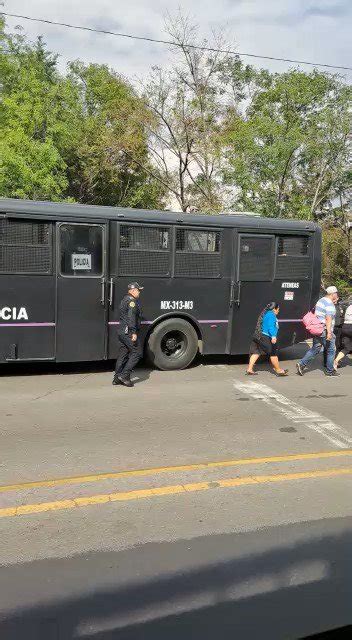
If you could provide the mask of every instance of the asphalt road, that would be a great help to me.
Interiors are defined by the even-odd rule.
[[[244,364],[237,359],[207,358],[184,372],[162,372],[137,369],[135,388],[112,387],[109,365],[35,366],[1,369],[0,540],[0,640],[116,640],[195,640],[199,638],[291,640],[352,623],[352,454],[351,361],[342,369],[340,378],[325,378],[318,361],[304,379],[295,375],[295,359],[306,347],[302,345],[281,354],[291,376],[278,380],[264,363],[257,378],[244,377]]]

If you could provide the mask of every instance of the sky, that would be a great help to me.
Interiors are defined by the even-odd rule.
[[[228,42],[238,51],[347,66],[352,66],[352,0],[138,0],[43,0],[4,0],[3,11],[64,22],[158,38],[165,38],[164,22],[167,11],[174,15],[180,7],[199,27],[200,37],[209,37],[214,29],[225,29]],[[159,44],[147,43],[30,22],[15,18],[7,18],[7,23],[10,28],[20,25],[31,40],[42,34],[49,48],[59,54],[60,69],[64,70],[68,61],[78,58],[86,62],[105,63],[132,81],[145,78],[153,65],[166,66],[170,63],[170,54],[167,47]],[[242,58],[252,64],[280,72],[294,66],[284,63]],[[346,81],[352,82],[352,72],[339,72],[345,75]]]

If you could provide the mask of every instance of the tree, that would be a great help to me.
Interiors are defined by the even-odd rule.
[[[221,181],[222,158],[220,140],[221,124],[225,110],[222,98],[221,71],[225,55],[216,51],[210,55],[208,52],[190,48],[187,44],[197,42],[198,30],[180,13],[174,18],[169,17],[166,24],[167,33],[175,44],[173,51],[176,61],[169,72],[155,66],[144,89],[145,99],[155,117],[149,124],[149,151],[160,180],[169,192],[171,199],[176,200],[182,211],[202,210],[215,212],[222,209],[225,189]],[[223,43],[221,35],[214,37],[214,48],[222,48]]]
[[[351,253],[352,247],[349,222],[350,223],[351,216],[341,197],[340,202],[338,206],[334,207],[325,218],[323,222],[323,256],[322,273],[323,283],[326,287],[328,283],[334,283],[338,288],[341,296],[352,295],[352,270]]]
[[[0,147],[2,162],[0,178],[0,194],[6,196],[36,199],[49,199],[56,200],[64,195],[67,185],[65,173],[65,163],[55,143],[53,132],[57,127],[57,109],[60,84],[56,71],[56,57],[46,51],[42,39],[38,39],[34,46],[27,45],[21,36],[7,36],[2,29],[1,36],[3,47],[0,55],[2,80],[2,99],[0,115],[0,122],[2,133]]]
[[[79,61],[70,65],[69,79],[77,95],[76,112],[71,115],[76,122],[75,131],[75,141],[70,151],[68,165],[69,191],[77,201],[96,204],[127,206],[155,207],[160,203],[163,194],[160,183],[153,178],[148,157],[145,126],[150,116],[142,100],[138,98],[132,87],[116,73],[104,65],[85,65]]]
[[[348,179],[351,138],[350,102],[352,95],[351,88],[343,85],[339,78],[315,71],[309,74],[296,70],[281,74],[271,74],[246,68],[236,61],[232,70],[228,67],[233,84],[243,89],[244,106],[242,114],[235,108],[229,110],[228,119],[224,135],[229,165],[225,175],[226,182],[237,187],[235,202],[239,208],[255,210],[269,216],[297,217],[316,220],[331,209],[337,196],[346,202],[351,184]]]
[[[150,116],[147,108],[128,82],[106,66],[84,65],[77,61],[71,65],[67,76],[60,75],[57,70],[57,57],[48,51],[41,38],[34,45],[28,44],[23,36],[6,34],[2,28],[3,51],[0,60],[3,82],[3,101],[1,106],[0,121],[3,135],[1,145],[2,169],[0,179],[0,195],[10,197],[57,200],[69,199],[85,203],[153,208],[161,205],[163,197],[162,185],[153,176],[147,150],[146,122]]]
[[[322,277],[324,286],[328,286],[332,283],[338,287],[340,296],[344,297],[352,294],[351,251],[348,233],[340,227],[325,224],[323,227],[323,252]]]

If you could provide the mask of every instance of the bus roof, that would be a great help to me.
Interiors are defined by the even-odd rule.
[[[143,220],[152,223],[166,223],[221,227],[242,227],[254,229],[278,229],[315,231],[319,226],[315,223],[305,220],[261,217],[247,212],[211,214],[191,213],[151,210],[81,204],[61,202],[37,201],[14,199],[0,198],[0,214],[9,217],[32,217],[37,219],[56,220],[89,220],[93,221],[106,220],[124,220],[132,222]]]

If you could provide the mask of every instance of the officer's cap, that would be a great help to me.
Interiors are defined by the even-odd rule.
[[[128,290],[136,289],[140,290],[140,291],[144,289],[143,285],[142,287],[138,282],[133,282],[128,284]]]

